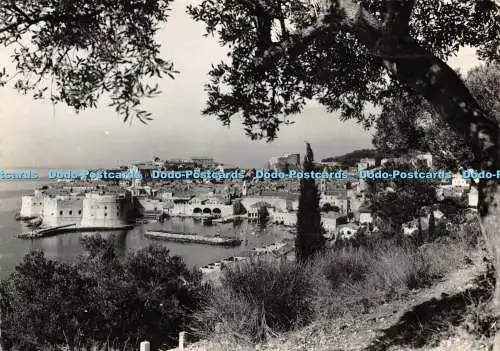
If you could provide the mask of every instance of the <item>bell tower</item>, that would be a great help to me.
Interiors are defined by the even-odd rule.
[[[242,190],[242,196],[247,196],[247,194],[248,188],[246,180],[243,181]]]

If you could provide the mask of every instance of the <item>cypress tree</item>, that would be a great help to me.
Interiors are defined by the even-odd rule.
[[[428,236],[428,240],[432,242],[435,238],[436,234],[435,222],[434,211],[431,210],[431,212],[429,218]]]
[[[419,245],[425,242],[426,242],[426,238],[424,236],[424,232],[422,228],[422,219],[420,215],[418,218],[418,233],[417,242]]]
[[[297,231],[295,243],[295,249],[297,261],[303,262],[320,250],[324,248],[325,238],[322,233],[321,217],[319,203],[320,197],[318,189],[314,179],[306,179],[303,177],[300,181],[300,190],[299,205],[297,217]],[[306,143],[307,149],[303,164],[303,172],[314,172],[313,153],[310,144]]]

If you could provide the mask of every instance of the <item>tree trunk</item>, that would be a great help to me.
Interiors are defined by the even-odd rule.
[[[485,238],[488,249],[493,259],[493,263],[495,268],[495,279],[496,281],[494,294],[492,304],[493,311],[498,320],[500,316],[500,269],[499,271],[500,263],[500,191],[496,190],[492,195],[493,199],[490,208],[490,213],[487,215],[481,218],[481,230]],[[497,332],[493,342],[493,346],[492,351],[500,351],[500,333]]]
[[[496,284],[493,302],[493,307],[496,314],[500,317],[500,278],[499,274],[500,270],[498,268],[500,265],[500,191],[496,190],[492,196],[493,198],[490,207],[490,213],[480,219],[481,225],[481,231],[485,239],[488,250],[491,254],[496,271]]]

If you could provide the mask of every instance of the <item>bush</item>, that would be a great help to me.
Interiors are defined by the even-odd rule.
[[[327,280],[330,284],[332,289],[336,289],[346,282],[357,282],[363,280],[366,276],[370,269],[370,266],[373,259],[372,255],[363,247],[353,247],[346,246],[336,250],[331,250],[326,252],[313,264],[322,267],[322,272]]]
[[[427,286],[432,282],[434,278],[431,273],[431,262],[427,261],[423,254],[413,245],[409,245],[405,247],[392,245],[393,246],[380,248],[377,254],[378,258],[375,262],[370,273],[369,282],[372,288],[376,290],[381,290],[391,294],[419,288]]]
[[[315,293],[315,285],[305,266],[291,263],[274,264],[261,260],[254,263],[227,270],[221,280],[222,286],[214,290],[211,297],[205,307],[198,315],[198,319],[202,325],[200,333],[209,334],[220,328],[233,335],[237,335],[246,340],[253,342],[264,340],[270,334],[288,331],[307,324],[313,319],[314,314],[313,297]]]

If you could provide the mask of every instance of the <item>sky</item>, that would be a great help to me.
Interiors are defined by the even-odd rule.
[[[46,101],[36,101],[29,95],[23,96],[8,86],[0,89],[0,169],[6,169],[34,167],[39,168],[53,167],[70,168],[112,166],[152,159],[157,156],[162,159],[177,158],[189,158],[193,156],[210,156],[222,163],[246,167],[262,167],[271,157],[289,153],[305,153],[305,140],[311,143],[317,160],[330,156],[340,155],[356,149],[372,148],[370,132],[352,122],[340,122],[337,113],[328,113],[321,105],[311,104],[300,114],[292,118],[296,123],[281,129],[277,140],[271,143],[250,140],[244,133],[241,123],[235,120],[229,128],[224,126],[215,118],[200,115],[207,99],[203,86],[208,80],[208,72],[212,63],[216,63],[225,56],[225,50],[218,45],[216,38],[205,38],[203,24],[195,22],[185,13],[186,1],[174,1],[171,16],[159,35],[163,57],[174,61],[176,69],[181,72],[175,80],[165,79],[160,82],[162,95],[146,102],[143,107],[152,113],[153,120],[147,126],[135,120],[131,125],[123,121],[105,101],[97,109],[84,111],[78,115],[64,105],[53,105]],[[451,59],[449,64],[465,73],[479,63],[472,48],[460,50],[458,57]],[[0,66],[9,66],[9,51],[0,47]]]

